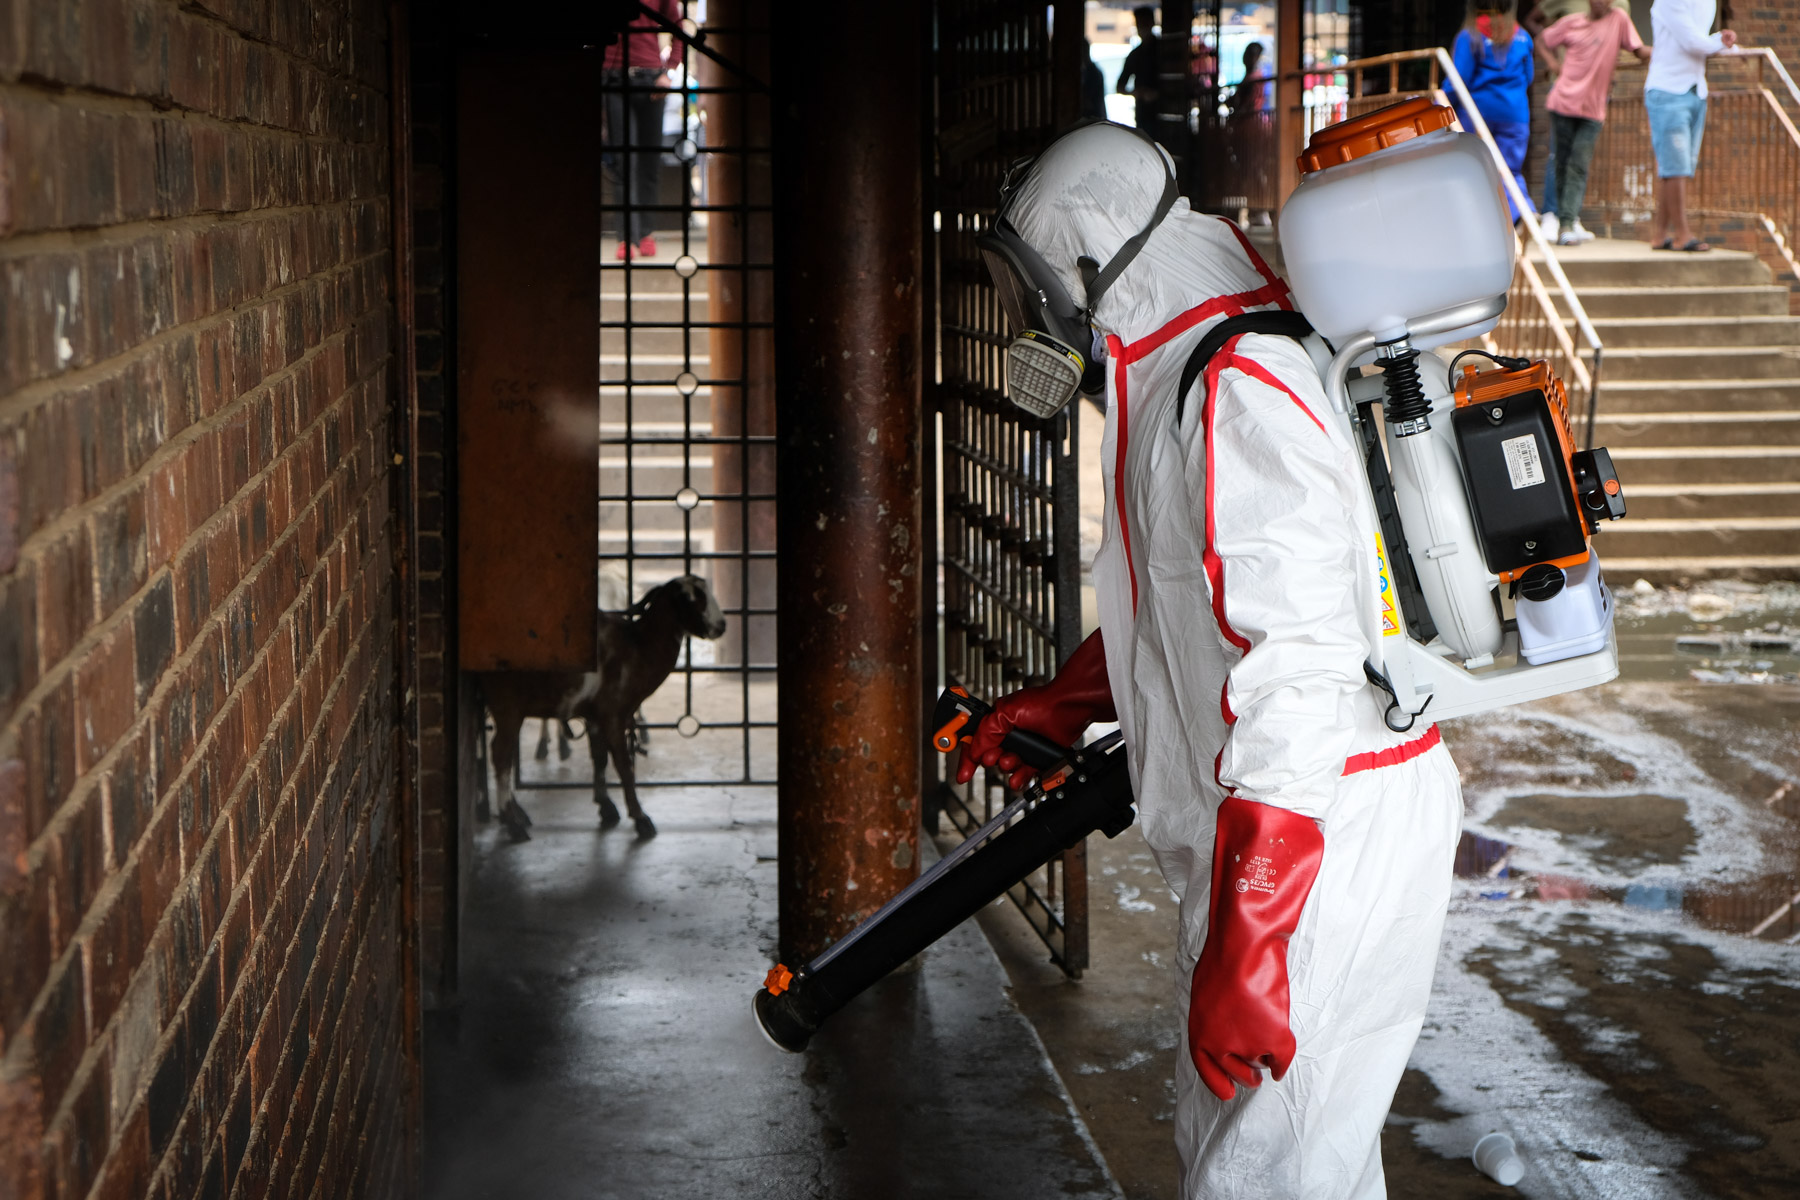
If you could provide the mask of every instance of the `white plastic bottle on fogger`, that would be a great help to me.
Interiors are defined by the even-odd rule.
[[[1433,348],[1476,338],[1496,326],[1513,279],[1515,244],[1498,170],[1479,139],[1454,129],[1451,109],[1421,97],[1319,131],[1300,158],[1302,179],[1280,214],[1280,242],[1300,310],[1337,351],[1324,381],[1335,408],[1363,440],[1372,502],[1383,534],[1383,573],[1398,592],[1403,619],[1383,630],[1380,669],[1396,697],[1389,723],[1432,709],[1433,718],[1465,714],[1605,681],[1618,673],[1611,635],[1611,604],[1587,539],[1600,520],[1624,515],[1623,500],[1605,450],[1575,450],[1562,386],[1546,364],[1474,353],[1501,369],[1467,368],[1456,381]],[[1349,380],[1353,367],[1379,363],[1381,376]],[[1507,620],[1498,589],[1504,585],[1516,616]]]

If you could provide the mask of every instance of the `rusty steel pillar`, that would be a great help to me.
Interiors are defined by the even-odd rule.
[[[778,723],[780,944],[783,962],[802,962],[845,933],[916,876],[922,725],[920,628],[922,287],[921,135],[924,14],[922,0],[840,6],[828,20],[795,21],[775,43],[775,199],[779,509]]]

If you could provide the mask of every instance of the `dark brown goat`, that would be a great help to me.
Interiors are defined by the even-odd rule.
[[[481,692],[495,725],[490,754],[498,787],[498,816],[515,841],[528,839],[529,817],[513,795],[514,769],[518,759],[520,729],[527,716],[555,720],[584,719],[593,762],[594,796],[604,828],[618,824],[621,816],[606,791],[605,765],[609,752],[623,789],[627,807],[640,837],[654,837],[656,827],[637,802],[633,756],[628,734],[640,705],[665,681],[675,666],[685,635],[717,640],[726,630],[723,614],[704,580],[687,574],[653,589],[627,613],[601,612],[596,670],[586,674],[550,672],[491,672],[480,675]]]

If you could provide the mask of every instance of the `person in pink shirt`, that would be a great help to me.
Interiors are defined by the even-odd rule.
[[[657,203],[660,187],[663,117],[670,70],[681,64],[682,49],[649,14],[640,12],[621,35],[605,49],[602,68],[605,103],[603,146],[615,164],[619,182],[618,199],[629,211],[619,213],[617,259],[655,255],[653,214],[644,209]],[[672,24],[680,25],[681,15],[677,0],[653,0],[648,6]]]
[[[1589,239],[1579,223],[1591,158],[1605,117],[1610,86],[1620,50],[1630,51],[1641,61],[1648,61],[1651,53],[1637,33],[1627,13],[1614,8],[1611,0],[1589,0],[1588,11],[1567,14],[1544,31],[1543,43],[1550,51],[1562,50],[1560,70],[1545,104],[1552,121],[1552,156],[1557,187],[1554,209],[1543,216],[1544,234],[1566,246]]]

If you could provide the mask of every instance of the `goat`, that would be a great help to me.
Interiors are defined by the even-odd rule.
[[[727,629],[722,611],[704,580],[687,574],[653,589],[627,613],[601,612],[596,670],[585,674],[554,672],[490,672],[480,675],[481,692],[495,726],[490,755],[497,782],[498,817],[516,842],[528,839],[529,816],[515,798],[513,782],[521,728],[527,716],[567,721],[578,716],[585,721],[594,774],[593,789],[603,829],[619,824],[621,817],[606,791],[605,764],[609,753],[625,794],[626,805],[640,839],[652,837],[657,830],[637,799],[630,733],[638,708],[672,673],[685,635],[717,640]]]
[[[598,573],[598,608],[604,612],[622,612],[631,608],[631,600],[627,572],[618,562],[608,561],[601,564]],[[546,720],[542,722],[534,757],[538,761],[547,761],[553,724],[555,729],[558,761],[567,761],[571,756],[571,742],[577,738],[567,719],[556,721]],[[646,723],[640,711],[635,720],[638,753],[644,753],[648,742]],[[487,814],[483,811],[480,819],[487,820]]]

